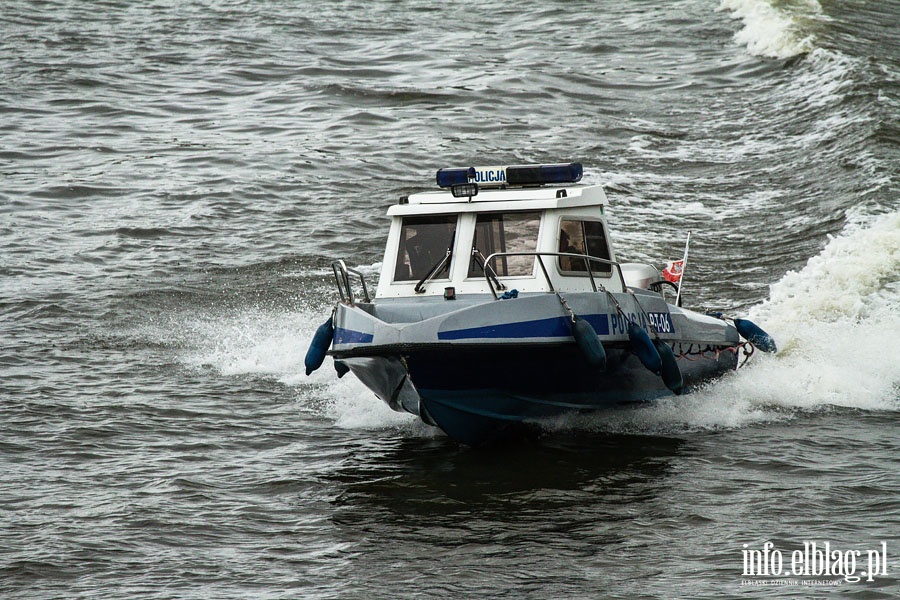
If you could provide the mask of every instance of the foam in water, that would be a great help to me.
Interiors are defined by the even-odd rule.
[[[820,17],[822,13],[821,7],[816,0],[799,0],[789,3],[780,3],[778,8],[769,0],[721,0],[720,9],[730,11],[733,17],[742,20],[744,28],[735,35],[735,39],[740,45],[745,45],[752,54],[765,57],[783,59],[810,52],[814,47],[814,36],[803,29],[803,22],[814,17]]]
[[[739,427],[794,418],[799,411],[817,411],[841,406],[867,411],[900,411],[900,363],[897,359],[900,336],[900,211],[879,217],[868,223],[851,221],[842,235],[830,239],[823,251],[798,272],[789,272],[771,288],[771,298],[751,311],[750,317],[776,338],[780,351],[774,356],[757,353],[745,367],[689,395],[665,399],[647,407],[612,411],[556,426],[615,432],[664,433]]]
[[[393,411],[350,374],[338,380],[331,359],[327,358],[321,368],[307,378],[303,361],[316,328],[329,316],[329,307],[319,312],[276,310],[247,307],[229,314],[192,318],[180,326],[190,348],[181,359],[191,366],[213,368],[224,376],[263,375],[297,389],[298,398],[310,411],[333,420],[338,427],[368,429],[403,426],[415,433],[424,433],[425,425],[418,429],[410,425],[416,418],[412,415]]]
[[[900,332],[900,211],[878,217],[871,225],[850,224],[842,235],[831,239],[821,254],[811,259],[801,271],[788,273],[772,287],[770,299],[753,311],[751,316],[777,339],[782,350],[776,360],[763,362],[753,375],[759,384],[776,387],[767,394],[772,400],[803,408],[825,404],[858,408],[896,410],[900,399],[900,363],[897,359]]]
[[[219,314],[190,319],[181,325],[182,333],[193,348],[182,358],[191,366],[210,366],[226,376],[253,374],[269,375],[281,380],[289,379],[304,370],[303,361],[308,344],[317,325],[310,315],[298,312],[246,308],[229,314]]]
[[[366,429],[403,428],[406,432],[419,437],[434,435],[438,430],[426,425],[413,415],[394,411],[384,402],[379,399],[350,373],[338,380],[332,368],[328,376],[333,379],[329,384],[316,392],[324,401],[324,415],[334,420],[335,426],[348,429]]]

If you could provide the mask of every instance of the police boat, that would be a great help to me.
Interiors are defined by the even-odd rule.
[[[650,265],[619,262],[610,241],[605,214],[608,202],[602,186],[579,184],[584,171],[580,163],[439,169],[436,190],[410,195],[389,209],[390,225],[380,278],[373,298],[363,274],[339,260],[332,264],[339,299],[327,321],[318,328],[305,359],[307,376],[331,354],[338,377],[350,372],[394,410],[410,412],[464,445],[482,445],[521,431],[540,430],[541,422],[680,393],[737,367],[740,353],[747,359],[754,348],[775,352],[774,340],[750,321],[688,310],[680,305],[680,280]]]

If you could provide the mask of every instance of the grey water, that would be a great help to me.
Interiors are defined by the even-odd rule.
[[[900,596],[900,353],[900,3],[816,0],[581,1],[529,3],[270,1],[13,1],[0,1],[0,596],[7,598],[695,598],[801,596],[888,598]],[[750,316],[778,340],[778,356],[753,356],[746,367],[691,395],[549,426],[539,439],[486,450],[463,448],[408,415],[393,413],[350,376],[338,380],[329,365],[307,378],[301,364],[313,332],[337,299],[328,266],[339,257],[376,279],[386,232],[385,210],[402,195],[430,187],[441,166],[582,161],[588,181],[606,186],[613,239],[619,258],[660,264],[680,257],[688,230],[693,240],[685,287],[685,305]],[[828,574],[809,567],[808,550],[826,545],[840,556]],[[764,557],[768,572],[747,572],[747,557]]]

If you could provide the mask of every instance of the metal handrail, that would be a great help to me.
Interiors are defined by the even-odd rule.
[[[543,256],[549,256],[579,258],[583,260],[594,292],[598,290],[590,264],[593,261],[614,266],[618,272],[623,291],[627,287],[625,283],[620,263],[606,259],[595,257],[589,255],[564,252],[498,252],[490,255],[484,260],[487,266],[494,258],[502,256],[533,256],[537,259],[551,292],[556,292],[546,267],[543,260]],[[485,278],[495,300],[499,299],[492,282],[486,271]]]
[[[472,257],[476,259],[476,261],[480,261],[479,265],[485,275],[496,284],[498,289],[505,290],[506,286],[501,282],[499,280],[496,271],[492,266],[488,264],[484,256],[477,247],[473,247],[472,252]]]
[[[348,268],[343,260],[337,260],[332,263],[332,267],[339,294],[342,302],[354,306],[355,300],[350,280],[350,274],[357,276],[361,283],[363,294],[363,300],[367,303],[371,302],[365,279],[362,273],[354,269]]]

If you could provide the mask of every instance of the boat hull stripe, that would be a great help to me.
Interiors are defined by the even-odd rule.
[[[372,343],[374,338],[373,334],[365,333],[353,330],[342,328],[335,328],[333,339],[333,344]]]
[[[571,330],[569,326],[569,317],[565,316],[551,318],[500,324],[438,332],[438,340],[484,339],[499,339],[546,338],[571,337]],[[589,322],[598,335],[609,335],[609,317],[605,314],[598,315],[581,315],[585,320]]]

